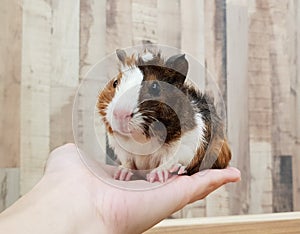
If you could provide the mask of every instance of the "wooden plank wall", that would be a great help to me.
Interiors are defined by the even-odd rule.
[[[20,155],[21,161],[21,185],[20,190],[22,195],[29,190],[40,178],[43,172],[45,162],[48,156],[49,151],[59,145],[68,141],[73,141],[71,125],[71,112],[74,93],[78,85],[79,55],[79,1],[37,1],[25,0],[22,5],[23,7],[22,70],[22,75],[21,90],[22,94],[21,111],[22,115],[21,122],[21,151]]]
[[[100,0],[96,1],[90,0],[80,1],[80,47],[79,45],[80,53],[80,63],[79,70],[80,80],[84,77],[94,64],[104,57],[105,53],[106,29],[106,6],[106,0]]]
[[[300,178],[299,174],[300,130],[299,83],[300,53],[300,3],[296,0],[273,1],[221,0],[168,0],[128,0],[124,1],[110,0],[93,1],[30,0],[16,1],[1,0],[0,20],[7,23],[1,31],[0,42],[0,184],[3,189],[0,192],[0,211],[31,188],[41,177],[48,154],[54,147],[73,140],[71,124],[73,97],[80,82],[90,68],[105,55],[113,53],[118,48],[141,44],[147,41],[164,44],[182,49],[193,56],[211,72],[222,93],[227,110],[228,137],[233,151],[232,165],[239,167],[242,171],[243,180],[238,184],[223,187],[204,200],[190,205],[172,216],[177,218],[237,214],[260,213],[282,211],[286,208],[284,195],[274,191],[284,191],[280,185],[280,156],[291,156],[293,176],[293,209],[300,210]]]
[[[68,0],[62,1],[57,0],[51,1],[52,7],[51,45],[51,68],[52,66],[50,89],[50,104],[49,109],[50,113],[50,151],[62,144],[73,141],[72,124],[72,110],[74,97],[79,84],[79,42],[80,36],[79,32],[80,16],[80,0]]]
[[[272,36],[270,49],[272,54],[271,62],[272,70],[272,104],[273,111],[272,120],[272,146],[274,158],[273,184],[274,190],[273,196],[274,202],[274,211],[289,211],[293,210],[293,198],[292,193],[287,193],[290,184],[289,182],[292,178],[284,180],[282,178],[283,172],[287,176],[292,176],[286,173],[286,171],[292,171],[292,168],[283,168],[283,163],[289,161],[293,155],[292,151],[293,141],[291,131],[294,124],[291,120],[291,108],[290,103],[292,95],[291,90],[292,86],[291,82],[294,78],[292,73],[293,69],[290,60],[293,60],[291,52],[295,44],[294,37],[290,37],[292,29],[289,25],[289,8],[294,10],[293,1],[286,0],[273,4],[270,13],[270,20],[278,27],[273,27],[271,33]]]
[[[0,15],[0,21],[6,23],[1,27],[0,44],[0,102],[0,108],[1,112],[0,119],[0,132],[5,132],[5,134],[0,134],[0,167],[19,167],[19,157],[20,145],[18,144],[20,137],[20,112],[18,108],[20,105],[20,92],[21,70],[21,38],[22,30],[21,26],[22,22],[22,11],[19,1],[2,0],[0,3],[1,4]],[[10,129],[10,131],[6,131],[6,129]]]
[[[269,214],[249,215],[220,217],[206,218],[191,218],[176,220],[163,220],[163,221],[144,233],[147,234],[192,234],[196,233],[219,234],[230,234],[234,233],[243,234],[283,234],[287,233],[292,234],[296,234],[300,232],[300,228],[299,224],[300,220],[300,212],[284,212],[286,213]]]
[[[22,8],[18,0],[0,0],[0,22],[2,22],[0,37],[0,189],[0,211],[14,202],[19,196],[19,190],[20,142],[20,103],[21,59],[21,54],[22,46],[21,42],[22,26]]]
[[[240,183],[234,186],[230,187],[230,207],[232,214],[247,214],[249,209],[250,189],[250,176],[249,133],[249,119],[248,114],[249,104],[248,95],[249,91],[248,84],[248,42],[249,38],[248,31],[248,2],[246,1],[235,0],[228,3],[227,6],[227,107],[228,129],[228,137],[231,147],[233,155],[232,164],[241,170],[242,180]]]
[[[300,113],[300,70],[299,72],[300,64],[300,30],[296,30],[296,45],[298,45],[295,51],[296,55],[296,69],[297,67],[296,74],[296,87],[297,93],[295,102],[294,106],[295,110],[295,119],[296,125],[295,129],[296,139],[294,150],[293,167],[294,189],[293,187],[294,195],[294,210],[300,211],[300,180],[299,169],[300,168],[295,165],[300,165],[300,159],[299,155],[300,149],[300,117],[299,119]],[[300,5],[299,1],[295,1],[296,17],[296,25],[295,29],[298,29],[300,26]]]
[[[249,213],[262,212],[272,212],[272,134],[271,130],[272,120],[271,69],[269,46],[271,38],[271,33],[272,27],[269,10],[267,5],[267,1],[253,1],[249,6],[249,20],[248,71],[249,101],[249,142],[251,159],[250,160],[250,171],[251,175],[250,186],[250,198]]]
[[[20,175],[20,188],[21,194],[26,193],[40,178],[43,172],[43,166],[47,158],[50,148],[50,92],[52,68],[51,63],[51,50],[52,18],[52,7],[49,2],[43,1],[25,0],[22,4],[23,9],[22,40],[22,53],[21,108],[21,128]]]

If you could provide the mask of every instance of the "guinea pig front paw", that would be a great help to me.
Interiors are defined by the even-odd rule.
[[[187,173],[186,168],[186,166],[181,165],[183,164],[178,163],[174,165],[173,165],[169,171],[171,172],[169,173],[175,173],[176,171],[176,174],[181,175],[182,175]]]
[[[122,167],[123,166],[120,166],[117,171],[116,171],[114,175],[114,179],[124,181],[129,181],[133,175],[132,171],[130,169]]]
[[[168,179],[171,175],[171,174],[167,168],[157,168],[153,170],[148,174],[147,175],[147,181],[149,181],[151,183],[158,181],[162,183],[167,181]]]

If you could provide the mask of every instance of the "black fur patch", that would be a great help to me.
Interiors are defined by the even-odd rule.
[[[193,129],[196,125],[194,120],[195,112],[188,96],[187,88],[184,84],[185,76],[172,69],[164,67],[151,65],[144,65],[139,67],[143,73],[144,77],[139,99],[139,109],[146,121],[144,128],[146,136],[153,136],[153,130],[155,134],[163,138],[161,134],[165,134],[161,126],[165,127],[167,134],[165,138],[165,143],[167,144],[179,139],[182,133]],[[151,93],[151,89],[154,82],[159,85],[160,92],[159,95]],[[155,125],[152,129],[148,129],[151,124]],[[159,121],[161,124],[154,123]]]

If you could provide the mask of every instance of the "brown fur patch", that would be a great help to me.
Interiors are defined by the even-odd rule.
[[[145,79],[145,80],[149,81],[153,80],[157,80],[157,77],[156,76],[152,74],[152,75],[147,76]]]
[[[112,129],[108,122],[106,118],[106,111],[109,104],[112,100],[115,94],[116,89],[112,86],[117,79],[119,84],[122,77],[122,73],[120,72],[116,78],[109,81],[102,92],[99,94],[98,98],[97,107],[100,115],[101,115],[104,122],[109,133],[112,133]]]
[[[209,123],[206,127],[206,131],[205,138],[208,141],[198,148],[194,157],[186,168],[188,176],[198,172],[199,172],[200,168],[202,169],[221,169],[226,168],[229,164],[230,159],[231,161],[231,152],[228,143],[226,139],[222,137],[223,133],[223,128],[218,128],[211,137],[211,127]]]
[[[128,67],[132,67],[136,65],[137,61],[134,54],[133,53],[130,57],[126,57],[125,62]]]
[[[229,148],[228,143],[225,137],[224,128],[222,121],[218,115],[215,108],[214,104],[214,100],[209,95],[200,93],[196,90],[191,87],[188,87],[190,97],[193,99],[196,104],[198,110],[196,111],[201,113],[203,120],[205,124],[205,142],[201,142],[201,146],[196,152],[193,159],[187,167],[187,174],[191,175],[200,171],[198,170],[209,169],[209,168],[220,169],[227,167],[231,158],[231,152]]]
[[[231,151],[228,144],[228,141],[225,139],[223,142],[221,149],[219,153],[218,159],[217,160],[213,166],[213,168],[218,169],[216,168],[221,169],[226,168],[228,166],[229,162],[231,159]]]
[[[185,77],[179,73],[169,68],[152,65],[143,65],[139,67],[143,73],[145,82],[142,86],[139,99],[140,104],[139,108],[144,117],[146,124],[144,125],[145,135],[149,137],[152,136],[153,129],[156,135],[166,144],[168,144],[179,139],[183,133],[193,129],[196,125],[194,121],[194,111],[190,102],[185,92],[186,91],[183,85],[184,79]],[[154,81],[158,81],[157,84],[160,88],[161,91],[156,95],[151,93],[151,87]],[[149,125],[154,126],[152,129],[149,129]],[[159,125],[157,121],[161,123]]]

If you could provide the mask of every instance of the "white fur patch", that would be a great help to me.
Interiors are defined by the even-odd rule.
[[[170,145],[165,145],[147,157],[147,156],[132,155],[133,158],[135,158],[135,165],[140,169],[146,169],[145,164],[151,167],[155,167],[156,163],[159,162],[162,167],[169,169],[176,164],[180,163],[181,165],[186,166],[188,165],[195,155],[197,150],[205,140],[204,136],[205,132],[205,125],[201,114],[197,113],[195,116],[196,127],[192,130],[185,133],[179,141],[174,142]]]
[[[197,150],[205,140],[204,136],[205,126],[201,113],[197,113],[195,116],[196,127],[192,130],[186,133],[182,136],[181,140],[172,143],[172,145],[167,145],[163,146],[154,152],[146,156],[133,153],[138,149],[134,149],[131,147],[136,147],[129,138],[127,143],[116,139],[112,136],[109,135],[109,141],[120,161],[124,164],[130,157],[134,162],[138,169],[143,170],[155,167],[158,161],[161,166],[171,169],[170,167],[178,163],[186,167],[194,157]],[[145,150],[151,153],[151,150],[146,147],[150,145],[145,146]]]
[[[123,71],[122,77],[116,89],[116,92],[112,100],[109,104],[107,108],[107,119],[111,126],[113,127],[112,123],[113,113],[113,112],[115,108],[119,108],[123,110],[126,110],[131,113],[132,112],[137,108],[138,102],[139,93],[141,88],[141,84],[143,80],[143,75],[141,71],[136,67],[131,67],[133,68],[127,68],[127,69]]]
[[[147,62],[153,60],[154,57],[153,54],[147,51],[146,53],[141,56],[142,60],[145,62]]]
[[[197,113],[195,116],[196,127],[192,130],[184,134],[181,139],[180,144],[174,157],[183,165],[187,166],[194,156],[201,143],[205,141],[204,134],[205,126],[204,122],[200,113]]]

